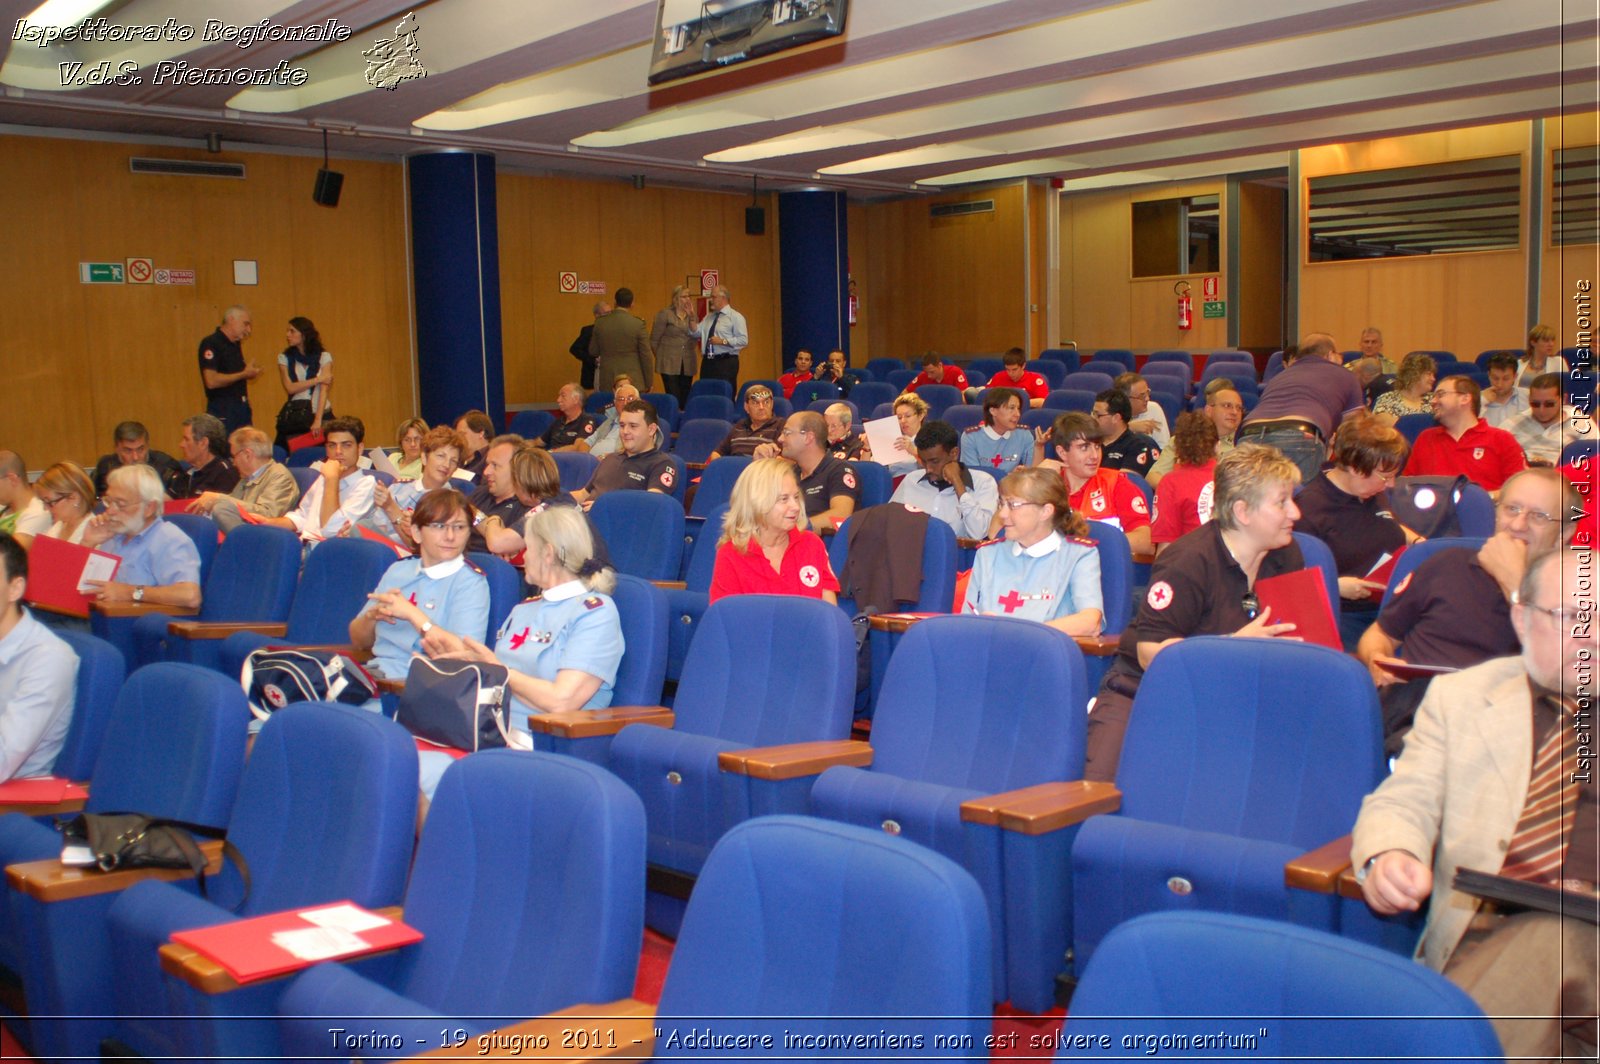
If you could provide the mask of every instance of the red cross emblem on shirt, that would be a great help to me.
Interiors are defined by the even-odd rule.
[[[510,646],[512,650],[520,650],[527,639],[529,634],[529,628],[525,627],[521,632],[510,637]]]
[[[1167,592],[1163,587],[1159,586],[1151,590],[1150,595],[1152,602],[1158,605],[1165,601],[1167,597]]]
[[[413,606],[417,606],[417,597],[415,591],[409,595],[409,601]]]
[[[997,453],[990,460],[992,467],[998,468],[1002,463],[1003,459],[1001,455]]]
[[[1014,589],[998,600],[999,604],[1005,607],[1006,613],[1011,613],[1022,606],[1026,600]]]

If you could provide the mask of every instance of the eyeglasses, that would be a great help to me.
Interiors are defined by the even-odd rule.
[[[437,534],[461,534],[467,532],[470,526],[463,522],[441,523],[431,523],[423,527]]]
[[[1002,499],[1001,504],[1009,510],[1014,511],[1027,506],[1039,506],[1044,504],[1042,503],[1019,499]]]
[[[107,496],[103,498],[103,502],[107,510],[120,512],[139,508],[141,504],[139,500],[123,500],[113,497]]]
[[[1513,521],[1526,513],[1530,527],[1544,528],[1558,519],[1554,516],[1544,511],[1531,509],[1520,504],[1501,502],[1495,507],[1509,521]]]
[[[1259,615],[1261,607],[1257,594],[1253,590],[1245,593],[1241,599],[1241,608],[1245,612],[1247,620],[1254,620]]]
[[[1576,621],[1580,614],[1574,610],[1569,612],[1568,606],[1549,607],[1521,601],[1517,599],[1517,604],[1524,608],[1546,616],[1559,626],[1565,624],[1570,619]]]
[[[65,493],[52,496],[39,496],[46,507],[51,507],[73,497],[71,494]]]

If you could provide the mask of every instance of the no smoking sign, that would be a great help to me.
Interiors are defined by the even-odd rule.
[[[148,284],[153,283],[155,270],[151,258],[126,258],[126,275],[128,283],[139,284]]]
[[[565,294],[574,294],[578,292],[578,279],[575,271],[560,271],[558,277],[558,290]]]

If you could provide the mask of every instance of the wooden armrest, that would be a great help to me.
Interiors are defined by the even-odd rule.
[[[1152,551],[1148,553],[1132,553],[1132,563],[1137,564],[1152,565],[1156,557]]]
[[[373,678],[378,690],[382,693],[399,695],[403,693],[406,687],[406,680],[402,678],[374,677]]]
[[[969,549],[975,549],[987,541],[983,539],[958,537],[956,541],[959,548],[964,550]]]
[[[463,1045],[434,1049],[413,1059],[490,1059],[583,1061],[608,1059],[641,1060],[653,1057],[656,1034],[654,1025],[655,1007],[631,998],[603,1004],[580,1004],[468,1039]]]
[[[1366,901],[1362,886],[1355,878],[1356,869],[1352,865],[1339,874],[1336,884],[1335,891],[1340,897],[1361,901]]]
[[[136,617],[159,613],[177,616],[192,616],[198,613],[197,609],[181,606],[152,603],[118,602],[104,602],[96,601],[91,603],[91,608],[96,612],[108,617]]]
[[[703,471],[709,463],[694,462],[685,463],[687,469],[693,471]]]
[[[1336,892],[1339,875],[1351,867],[1352,837],[1348,834],[1288,861],[1285,866],[1285,884],[1291,888],[1326,894]]]
[[[169,941],[159,948],[160,965],[163,971],[185,982],[192,987],[206,994],[223,994],[239,989],[240,985],[221,964],[187,946]],[[378,915],[394,920],[401,920],[402,910],[399,905],[373,910]],[[300,974],[302,968],[261,982],[270,982],[288,979]],[[384,950],[362,955],[362,959],[394,951]]]
[[[673,712],[662,706],[631,706],[589,711],[581,710],[558,713],[530,714],[527,720],[529,731],[569,739],[575,739],[614,735],[630,723],[645,723],[671,729],[675,720]]]
[[[718,764],[722,771],[759,779],[779,781],[817,775],[827,768],[836,765],[863,767],[871,764],[874,752],[868,743],[847,739],[834,741],[821,741],[752,748],[718,753]]]
[[[686,590],[687,586],[685,581],[671,580],[655,580],[651,582],[657,587],[668,590]]]
[[[144,868],[122,869],[106,872],[93,867],[83,868],[63,866],[58,859],[51,859],[15,864],[6,868],[6,877],[11,888],[20,891],[41,902],[49,903],[122,891],[137,882],[148,880],[173,881],[194,878],[187,868]],[[207,861],[206,874],[213,874],[221,869],[223,861],[222,840],[199,840],[199,846]]]
[[[1091,816],[1114,812],[1120,807],[1121,793],[1113,783],[1078,780],[1042,784],[967,801],[961,805],[961,819],[966,822],[993,825],[1025,835],[1041,835],[1081,822]]]
[[[372,659],[373,655],[371,648],[363,649],[357,648],[350,643],[343,644],[321,644],[297,645],[293,649],[309,651],[325,651],[338,652],[346,655],[359,663],[364,663]]]
[[[1083,653],[1088,656],[1097,656],[1104,657],[1117,655],[1120,644],[1121,637],[1119,633],[1114,635],[1081,636],[1075,637],[1075,642]]]
[[[67,797],[55,802],[32,802],[0,803],[0,815],[8,813],[19,813],[24,816],[33,817],[58,816],[81,812],[87,801],[87,797]],[[89,785],[88,781],[76,782],[78,786],[87,789]]]
[[[924,618],[893,615],[872,615],[869,619],[870,630],[894,633],[903,633]]]
[[[249,622],[206,622],[189,620],[168,622],[167,634],[194,640],[220,640],[242,631],[273,637],[285,637],[287,629],[287,623]]]

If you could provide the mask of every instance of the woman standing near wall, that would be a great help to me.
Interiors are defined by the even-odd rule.
[[[287,346],[278,357],[280,379],[288,398],[278,414],[276,445],[288,449],[288,440],[308,432],[320,432],[325,419],[331,417],[332,355],[323,348],[319,333],[310,319],[298,316],[290,319],[286,335]]]
[[[673,289],[670,304],[655,316],[649,342],[656,355],[657,370],[661,374],[664,390],[675,397],[681,407],[687,404],[690,387],[696,371],[696,353],[698,341],[698,321],[689,291],[681,285]]]

